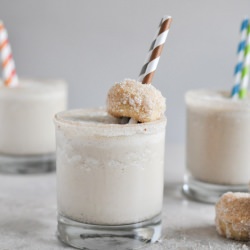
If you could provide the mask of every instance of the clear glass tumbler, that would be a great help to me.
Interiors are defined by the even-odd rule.
[[[248,190],[247,186],[249,182],[250,178],[250,96],[243,100],[232,99],[229,92],[206,90],[194,90],[187,92],[185,97],[186,103],[187,121],[186,140],[186,160],[187,174],[185,177],[183,189],[184,193],[190,197],[200,201],[212,203],[216,202],[222,194],[229,191],[236,192],[242,192]]]
[[[66,109],[67,103],[67,85],[64,81],[55,80],[21,79],[18,87],[12,88],[6,87],[0,84],[0,172],[11,173],[38,173],[50,171],[55,169],[55,133],[53,123],[53,118],[55,114]]]
[[[81,249],[96,249],[109,250],[115,246],[122,250],[140,247],[147,243],[157,241],[161,234],[161,214],[163,197],[164,175],[164,153],[166,118],[155,122],[136,124],[119,124],[119,120],[110,116],[103,109],[85,109],[62,112],[55,116],[57,152],[57,189],[58,211],[58,231],[59,239],[68,244]]]

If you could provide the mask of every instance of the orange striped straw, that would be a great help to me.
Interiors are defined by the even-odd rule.
[[[3,75],[4,85],[10,87],[16,87],[18,84],[18,78],[16,72],[14,60],[13,60],[11,48],[8,40],[8,36],[7,31],[4,26],[3,22],[0,19],[0,52],[2,65],[2,69]]]

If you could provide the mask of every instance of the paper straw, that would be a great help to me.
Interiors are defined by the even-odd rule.
[[[160,58],[161,53],[167,37],[172,20],[171,16],[164,16],[161,21],[155,38],[151,45],[147,56],[144,64],[141,70],[138,80],[144,84],[149,84],[151,83]]]
[[[152,80],[153,77],[159,61],[163,48],[164,45],[169,31],[170,25],[172,21],[172,17],[170,16],[164,16],[161,20],[157,32],[151,45],[147,56],[144,64],[141,70],[138,80],[140,82],[142,82],[142,84],[151,84]],[[132,118],[131,117],[128,121],[129,124],[135,124],[138,122]]]
[[[244,53],[246,45],[247,36],[247,32],[249,21],[248,17],[247,19],[246,17],[242,22],[240,31],[241,35],[240,41],[238,47],[237,53],[238,57],[237,59],[237,63],[235,67],[234,76],[234,85],[232,89],[231,96],[234,98],[238,96],[239,95],[241,79],[242,72],[244,61]]]
[[[1,60],[2,64],[3,78],[5,86],[12,87],[16,87],[18,84],[18,78],[16,73],[15,64],[12,55],[10,44],[9,45],[7,30],[6,30],[2,21],[0,21],[0,48]]]
[[[241,82],[240,86],[239,97],[240,99],[244,99],[247,95],[247,92],[249,80],[249,75],[250,57],[250,24],[248,23],[247,31],[247,35],[246,44],[244,52],[244,62],[241,77]]]

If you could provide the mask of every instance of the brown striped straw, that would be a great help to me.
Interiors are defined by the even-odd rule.
[[[161,21],[154,40],[151,45],[147,56],[144,64],[142,68],[139,76],[138,81],[143,83],[144,84],[149,84],[151,83],[158,64],[164,45],[169,31],[172,20],[172,16],[164,16]]]

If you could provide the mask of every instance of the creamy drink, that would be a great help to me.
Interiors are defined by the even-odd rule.
[[[250,179],[250,169],[249,165],[250,159],[250,98],[243,100],[236,100],[231,98],[229,93],[225,92],[204,90],[189,91],[186,95],[187,119],[187,137],[186,160],[187,168],[189,175],[184,186],[184,192],[192,196],[197,199],[209,202],[213,202],[217,200],[220,195],[227,191],[247,191],[247,184]]]
[[[0,86],[0,170],[10,172],[40,172],[39,164],[46,168],[46,161],[49,161],[50,168],[54,165],[55,141],[53,121],[54,114],[58,112],[66,109],[67,101],[67,87],[65,81],[55,80],[28,80],[21,79],[19,86],[13,88]]]
[[[57,114],[55,118],[57,146],[57,182],[59,223],[58,227],[60,238],[77,247],[83,246],[78,242],[73,240],[75,235],[70,235],[69,228],[77,222],[82,223],[74,230],[80,235],[88,229],[95,230],[95,234],[106,234],[100,226],[105,226],[106,230],[115,230],[126,235],[132,230],[136,231],[136,223],[142,223],[141,228],[137,233],[137,240],[134,236],[135,246],[139,246],[136,241],[150,240],[153,235],[157,239],[157,224],[160,228],[160,215],[162,207],[164,177],[164,149],[166,120],[163,116],[159,121],[137,124],[120,124],[121,120],[108,115],[103,109],[84,109],[68,111]],[[62,239],[67,231],[68,239]],[[94,241],[93,250],[98,247]]]
[[[114,84],[108,91],[106,103],[106,109],[86,109],[61,112],[55,116],[57,152],[58,224],[58,236],[63,242],[80,249],[103,250],[117,249],[121,250],[130,249],[137,249],[148,243],[155,243],[161,237],[161,214],[163,197],[165,136],[166,119],[164,114],[166,109],[166,101],[161,92],[151,84],[169,29],[172,18],[164,15],[158,28],[157,35],[154,40],[147,55],[147,60],[141,70],[138,80],[128,79]]]

